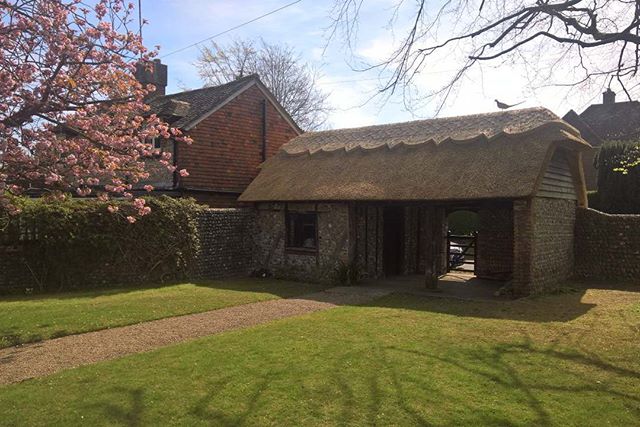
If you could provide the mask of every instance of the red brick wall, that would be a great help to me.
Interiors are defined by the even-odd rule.
[[[190,146],[182,144],[178,147],[177,164],[179,169],[186,168],[190,175],[179,180],[178,186],[182,188],[242,193],[258,172],[258,167],[262,161],[262,112],[261,101],[266,98],[257,87],[253,86],[201,122],[187,133],[195,140]],[[281,146],[297,135],[295,131],[279,113],[271,103],[267,100],[267,157],[276,153]]]

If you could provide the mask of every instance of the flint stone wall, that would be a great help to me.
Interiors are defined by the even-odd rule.
[[[254,237],[255,250],[254,255],[254,269],[267,271],[275,277],[316,282],[331,282],[336,268],[342,263],[347,264],[349,251],[349,208],[347,204],[333,203],[290,203],[285,207],[285,203],[266,203],[257,206],[256,217],[256,229]],[[295,212],[317,212],[318,230],[317,251],[309,253],[301,253],[285,248],[286,229],[285,218],[285,211]]]
[[[640,215],[611,215],[593,209],[579,208],[577,212],[576,227],[576,256],[575,273],[579,278],[590,279],[633,279],[637,280],[640,276]]]

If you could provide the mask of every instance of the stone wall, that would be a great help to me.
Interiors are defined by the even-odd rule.
[[[511,280],[513,273],[513,254],[514,246],[513,223],[513,208],[511,203],[484,205],[478,212],[478,231],[476,255],[476,275],[480,278],[503,280]]]
[[[253,248],[252,239],[255,221],[255,215],[253,209],[208,209],[200,214],[198,218],[198,231],[201,246],[194,269],[194,278],[212,278],[248,275],[252,269],[252,252]]]
[[[592,209],[581,208],[577,209],[576,228],[576,242],[575,247],[576,253],[575,272],[578,277],[589,279],[632,279],[637,280],[640,275],[640,215],[610,215]]]
[[[349,208],[347,204],[314,203],[289,203],[286,207],[288,211],[317,212],[318,236],[318,250],[314,253],[301,253],[285,248],[285,204],[281,203],[258,204],[257,210],[255,239],[254,268],[267,270],[277,277],[320,282],[328,282],[332,280],[336,267],[342,263],[348,264],[349,246]]]
[[[513,285],[516,295],[526,295],[532,293],[541,293],[555,290],[565,280],[573,275],[574,257],[574,232],[576,217],[576,202],[571,200],[544,198],[537,198],[530,200],[518,200],[514,202],[514,264]]]
[[[554,290],[564,280],[568,279],[573,275],[574,257],[574,234],[577,205],[575,201],[559,199],[539,198],[533,198],[534,232],[532,282],[534,292]]]

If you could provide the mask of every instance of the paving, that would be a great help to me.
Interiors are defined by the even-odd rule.
[[[284,318],[325,310],[344,305],[354,305],[365,304],[393,292],[393,289],[387,289],[359,287],[336,287],[324,291],[293,298],[272,300],[241,305],[195,314],[173,317],[121,327],[68,336],[0,350],[0,384],[8,384],[48,375],[67,369],[121,357],[126,355],[143,352],[201,337],[249,327]]]
[[[512,299],[509,296],[501,295],[500,290],[505,283],[500,281],[481,279],[477,278],[470,272],[451,272],[440,278],[438,284],[438,289],[433,290],[425,288],[425,279],[424,275],[411,275],[393,276],[388,278],[362,281],[363,282],[357,286],[361,286],[372,289],[376,289],[427,297],[450,298],[465,300],[484,301],[502,301]]]

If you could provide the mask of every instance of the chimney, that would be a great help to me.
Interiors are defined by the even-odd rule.
[[[155,59],[150,63],[138,63],[136,70],[135,76],[138,81],[145,85],[152,84],[157,88],[154,92],[149,94],[149,97],[159,95],[165,95],[167,80],[167,66],[161,63],[161,59]]]
[[[615,98],[616,94],[609,87],[603,94],[603,104],[605,105],[614,104],[615,102]]]

